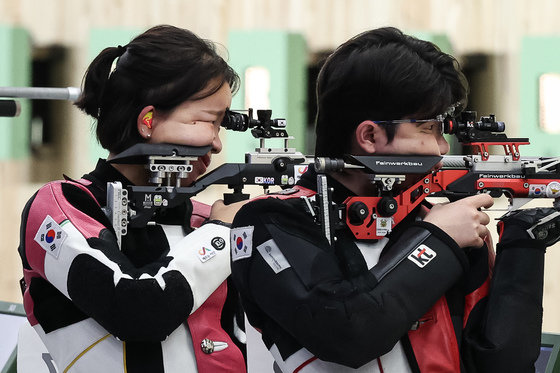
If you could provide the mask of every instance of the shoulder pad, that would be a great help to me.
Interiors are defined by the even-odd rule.
[[[261,199],[274,198],[283,200],[285,199],[298,198],[303,196],[308,197],[315,195],[317,192],[300,186],[296,186],[291,188],[285,189],[277,192],[261,195],[250,200],[253,201]]]

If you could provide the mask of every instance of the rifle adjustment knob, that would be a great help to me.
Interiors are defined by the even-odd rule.
[[[377,205],[377,212],[379,216],[388,217],[394,215],[397,211],[398,207],[398,203],[397,202],[394,198],[386,196],[380,199]]]
[[[369,210],[367,206],[364,202],[359,201],[353,203],[349,206],[348,211],[349,222],[353,225],[361,225],[369,215]]]
[[[281,172],[286,170],[288,165],[288,161],[286,158],[282,157],[279,158],[273,161],[274,169],[275,167],[276,171]]]

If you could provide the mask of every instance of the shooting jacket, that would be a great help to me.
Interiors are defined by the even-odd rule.
[[[497,258],[487,247],[462,249],[445,233],[435,226],[415,219],[416,213],[410,215],[398,225],[388,237],[377,242],[357,241],[347,228],[338,231],[335,243],[330,246],[301,197],[314,195],[316,173],[311,169],[302,178],[295,189],[246,204],[235,217],[232,230],[232,277],[240,293],[249,322],[262,333],[262,338],[282,372],[471,372],[532,372],[539,353],[542,315],[543,248],[528,241],[520,245],[498,246]],[[330,177],[329,186],[334,187],[333,200],[339,203],[352,193]]]
[[[100,160],[95,170],[77,181],[68,180],[51,182],[42,187],[28,202],[22,214],[20,253],[24,270],[24,305],[28,319],[45,344],[60,372],[244,372],[245,365],[242,353],[220,323],[223,315],[223,325],[233,335],[233,297],[228,297],[227,279],[230,273],[229,227],[211,222],[200,225],[209,215],[209,206],[193,202],[194,207],[189,203],[156,215],[156,224],[140,228],[130,228],[119,250],[113,228],[102,209],[106,204],[107,182],[120,181],[124,187],[131,183],[113,167]]]

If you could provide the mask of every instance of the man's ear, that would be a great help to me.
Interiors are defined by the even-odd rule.
[[[142,137],[149,139],[151,135],[153,123],[153,119],[155,108],[151,105],[143,108],[139,114],[137,118],[137,127],[138,131]]]
[[[354,140],[355,154],[363,153],[370,154],[376,152],[376,144],[380,139],[378,138],[382,130],[379,125],[369,120],[367,120],[360,123],[357,127],[354,133]]]

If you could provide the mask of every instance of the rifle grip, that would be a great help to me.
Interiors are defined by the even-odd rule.
[[[237,193],[224,193],[224,204],[227,205],[244,200],[245,200],[249,199],[250,195],[251,194],[247,194],[239,192]]]

